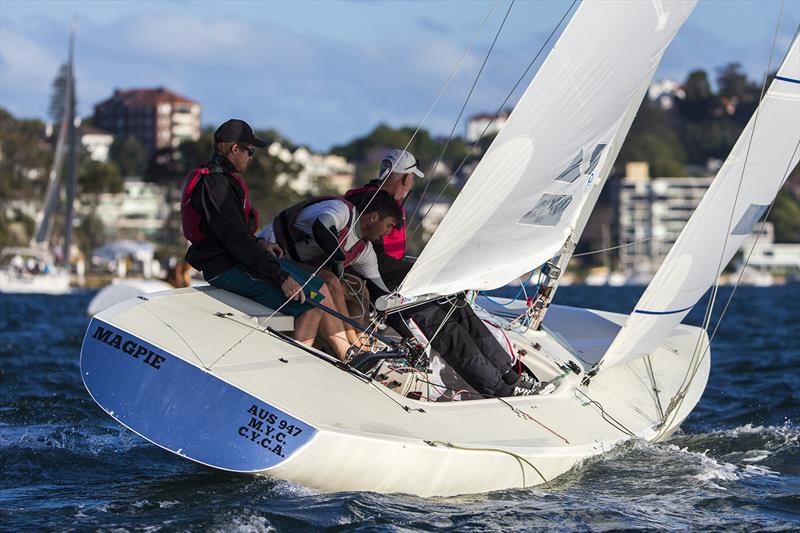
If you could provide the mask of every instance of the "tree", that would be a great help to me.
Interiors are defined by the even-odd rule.
[[[380,124],[365,136],[354,139],[347,144],[334,147],[331,151],[357,163],[357,177],[359,182],[365,182],[377,176],[381,160],[387,151],[396,148],[404,148],[414,134],[415,128],[404,127],[396,129],[384,124]],[[407,149],[419,159],[422,170],[430,172],[441,155],[443,163],[450,169],[454,170],[469,153],[469,149],[462,139],[457,137],[451,138],[448,144],[444,139],[433,139],[428,131],[422,129],[417,132]]]
[[[625,163],[633,161],[647,161],[650,167],[651,174],[655,176],[681,176],[686,174],[684,166],[687,156],[678,136],[668,111],[662,109],[658,104],[645,99],[642,104],[632,125],[630,132],[621,149],[618,159],[618,169],[623,169]]]
[[[100,162],[86,158],[86,160],[81,162],[78,174],[78,185],[80,192],[97,194],[102,193],[118,193],[123,191],[123,180],[116,166],[109,163]]]
[[[691,102],[707,100],[711,97],[712,93],[708,77],[706,72],[702,70],[696,70],[691,72],[690,72],[684,84],[684,90],[686,94],[686,101]]]
[[[96,248],[105,242],[105,227],[101,219],[93,212],[82,217],[78,226],[75,230],[75,238],[79,248],[88,256]]]
[[[17,120],[7,110],[0,108],[0,199],[42,199],[53,157],[52,147],[43,140],[44,124],[38,120]]]
[[[718,96],[736,98],[742,102],[752,101],[759,93],[759,87],[748,80],[746,74],[742,72],[740,63],[731,63],[723,67],[718,69],[717,81],[718,89]]]
[[[65,110],[67,88],[69,73],[69,67],[66,63],[61,65],[57,74],[52,84],[52,93],[49,108],[49,115],[55,125],[60,124],[63,118]],[[73,93],[71,96],[72,102],[74,106],[73,109],[77,109],[76,95]]]
[[[123,139],[115,139],[110,148],[109,155],[111,162],[116,165],[120,173],[124,176],[142,176],[147,168],[148,162],[147,150],[135,137],[127,137]]]
[[[774,205],[770,214],[769,219],[774,225],[775,237],[775,242],[800,243],[800,202],[793,198],[789,192],[785,190],[781,190],[778,194]]]

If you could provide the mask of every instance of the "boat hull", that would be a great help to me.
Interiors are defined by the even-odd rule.
[[[366,382],[263,330],[270,311],[246,299],[210,287],[170,291],[117,304],[92,319],[83,344],[80,369],[87,389],[98,404],[119,422],[158,445],[187,459],[227,471],[258,472],[326,491],[348,490],[409,493],[426,496],[474,493],[544,484],[581,462],[632,438],[661,441],[679,426],[700,398],[708,375],[708,357],[703,358],[685,398],[664,424],[643,361],[612,368],[582,385],[580,375],[563,374],[554,393],[541,396],[449,402],[426,402],[404,397],[374,382]],[[580,356],[593,358],[612,340],[625,316],[553,306],[551,326],[562,329],[564,340],[574,343]],[[663,407],[680,387],[700,332],[702,349],[706,347],[705,333],[683,325],[651,359]],[[543,352],[556,354],[559,344],[552,334],[532,331]],[[277,439],[264,441],[282,431],[282,447],[276,452]]]
[[[53,294],[55,295],[68,293],[70,289],[70,278],[68,274],[64,273],[29,275],[16,275],[6,271],[0,271],[0,293],[39,294]]]

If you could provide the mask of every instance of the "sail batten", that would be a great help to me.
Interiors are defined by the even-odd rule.
[[[464,187],[398,291],[403,297],[452,293],[467,289],[496,289],[540,265],[558,253],[576,229],[588,200],[603,184],[617,151],[609,147],[618,146],[631,124],[626,118],[640,103],[664,51],[693,8],[695,1],[630,2],[622,1],[586,1],[581,4],[502,129]]]
[[[800,39],[795,39],[778,73],[755,113],[746,126],[706,194],[689,220],[651,282],[600,363],[604,369],[651,354],[672,332],[713,284],[768,208],[800,157],[800,85],[792,81],[800,78]]]

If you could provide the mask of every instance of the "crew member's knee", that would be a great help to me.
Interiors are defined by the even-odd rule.
[[[320,287],[318,292],[327,298],[331,297],[331,291],[327,283],[328,282],[324,282]]]

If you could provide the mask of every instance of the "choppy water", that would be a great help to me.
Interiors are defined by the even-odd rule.
[[[554,481],[552,489],[519,489],[469,497],[426,499],[409,496],[366,493],[322,494],[294,484],[257,477],[221,474],[180,459],[152,445],[118,425],[96,406],[83,388],[78,371],[78,352],[88,319],[83,314],[92,294],[88,292],[58,297],[0,295],[0,530],[187,530],[238,531],[291,530],[382,531],[436,530],[465,531],[665,529],[783,531],[800,527],[800,285],[771,289],[740,288],[712,348],[712,374],[704,397],[679,433],[666,444],[629,443],[588,461]],[[630,310],[640,294],[640,288],[563,287],[556,302],[623,312]],[[703,306],[698,306],[688,322],[699,323]]]

